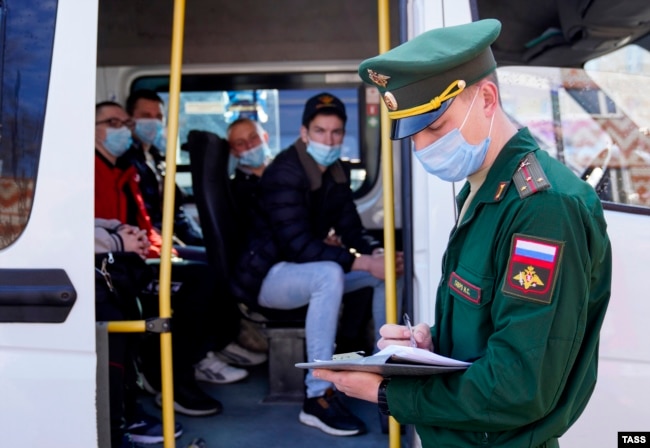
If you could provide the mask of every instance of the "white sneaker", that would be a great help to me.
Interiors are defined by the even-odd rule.
[[[255,366],[264,363],[267,359],[267,355],[264,353],[253,352],[248,350],[234,342],[232,342],[223,349],[217,353],[217,356],[227,363],[239,366],[249,367],[250,366]]]
[[[208,352],[205,358],[195,365],[195,376],[196,380],[219,384],[226,384],[235,382],[244,379],[249,375],[247,370],[231,366],[221,360],[212,352]]]

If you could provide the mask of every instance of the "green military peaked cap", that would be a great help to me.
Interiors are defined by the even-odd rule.
[[[453,99],[457,95],[466,87],[475,83],[496,69],[496,64],[490,46],[496,40],[501,28],[501,23],[495,19],[487,19],[466,24],[430,30],[384,53],[364,61],[360,64],[359,73],[364,81],[377,87],[389,111],[388,115],[392,120],[392,139],[398,139],[408,137],[418,132],[435,121],[447,110]]]

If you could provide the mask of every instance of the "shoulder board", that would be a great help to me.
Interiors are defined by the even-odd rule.
[[[536,193],[547,189],[551,186],[540,164],[533,152],[526,155],[521,161],[518,168],[513,177],[513,181],[517,189],[520,198],[523,199]]]

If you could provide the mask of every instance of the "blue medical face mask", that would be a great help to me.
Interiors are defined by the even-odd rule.
[[[134,131],[139,140],[145,144],[154,146],[164,153],[166,149],[166,140],[165,129],[161,120],[153,118],[140,118],[135,120],[135,126]]]
[[[469,144],[464,138],[460,131],[464,125],[472,108],[478,93],[478,89],[460,128],[456,128],[421,150],[415,151],[415,155],[427,172],[436,176],[445,181],[454,182],[459,181],[478,171],[485,159],[491,141],[490,136],[494,115],[492,117],[488,137],[477,145]]]
[[[328,167],[340,158],[342,148],[342,144],[332,146],[314,142],[310,140],[307,146],[307,151],[317,163],[323,166]]]
[[[263,165],[267,158],[269,154],[269,150],[268,146],[265,141],[261,143],[261,144],[244,152],[240,154],[238,162],[240,166],[241,165],[248,166],[253,168],[257,168]]]
[[[119,157],[125,153],[133,143],[131,132],[127,127],[123,126],[119,128],[107,128],[105,138],[102,144],[107,151],[116,157]]]

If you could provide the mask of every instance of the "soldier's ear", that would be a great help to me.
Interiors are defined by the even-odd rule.
[[[498,102],[498,89],[496,85],[492,82],[486,81],[479,87],[481,90],[480,95],[482,95],[484,101],[483,103],[484,105],[483,109],[486,116],[491,117],[495,113]]]

